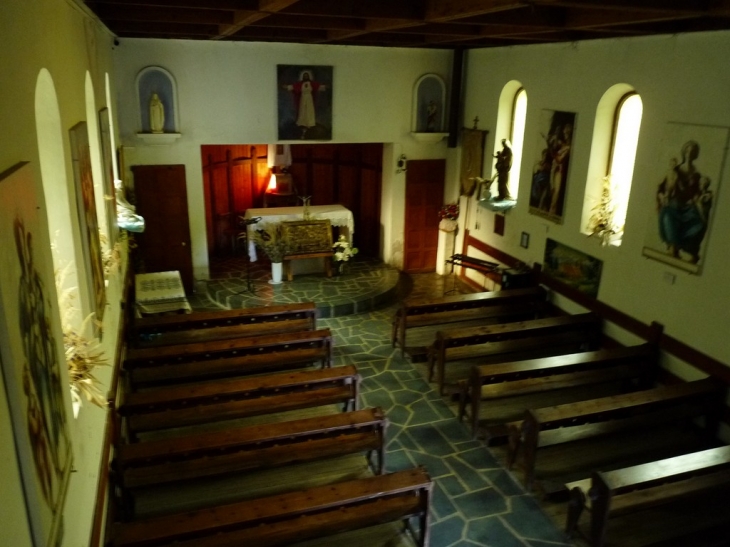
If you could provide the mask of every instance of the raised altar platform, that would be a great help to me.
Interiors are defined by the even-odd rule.
[[[211,263],[211,280],[200,282],[196,290],[199,296],[206,291],[209,298],[223,308],[231,309],[312,301],[316,303],[319,317],[324,318],[344,316],[368,311],[396,300],[400,276],[399,271],[377,260],[359,256],[348,264],[344,274],[328,278],[319,273],[298,275],[291,281],[276,285],[270,285],[271,271],[268,261],[261,261],[251,264],[251,274],[254,292],[248,292],[245,276],[245,258],[231,258]]]

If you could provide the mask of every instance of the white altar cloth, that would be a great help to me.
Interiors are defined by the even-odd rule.
[[[247,225],[247,236],[249,243],[249,256],[251,261],[257,261],[256,247],[250,243],[254,241],[255,232],[260,229],[269,230],[275,225],[282,222],[303,220],[303,206],[296,207],[258,208],[246,210],[244,219],[248,220],[261,216],[259,223]],[[344,235],[351,243],[354,232],[354,218],[352,212],[344,206],[337,204],[333,205],[323,205],[309,206],[310,220],[330,220],[331,225],[340,228],[340,234]],[[296,261],[291,266],[294,274],[318,272],[322,270],[321,259],[305,259]]]

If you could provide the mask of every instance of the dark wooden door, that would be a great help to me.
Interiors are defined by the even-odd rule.
[[[145,231],[135,237],[138,242],[140,256],[146,272],[179,271],[186,291],[191,294],[193,290],[193,274],[186,188],[185,169],[183,165],[149,165],[145,166],[133,166],[135,194],[137,211],[145,220]]]
[[[404,262],[404,271],[411,273],[421,273],[435,271],[438,245],[438,212],[442,204],[444,192],[445,160],[409,160],[407,164],[406,181]]]

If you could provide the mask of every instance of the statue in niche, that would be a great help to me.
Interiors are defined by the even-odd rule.
[[[511,147],[511,143],[506,139],[502,139],[501,141],[503,148],[495,156],[496,160],[495,167],[497,174],[497,187],[498,191],[497,200],[502,200],[511,199],[508,186],[509,180],[509,172],[512,166],[513,153]]]
[[[435,101],[430,100],[426,107],[427,120],[426,125],[426,132],[436,132],[436,118],[438,111],[437,105]]]
[[[153,93],[150,101],[149,110],[150,128],[152,133],[159,134],[164,132],[164,125],[165,119],[164,106],[157,93]]]

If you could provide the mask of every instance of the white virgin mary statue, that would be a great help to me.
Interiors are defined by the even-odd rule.
[[[165,119],[164,106],[157,93],[153,93],[150,101],[149,108],[150,128],[152,133],[164,133],[164,123]]]

